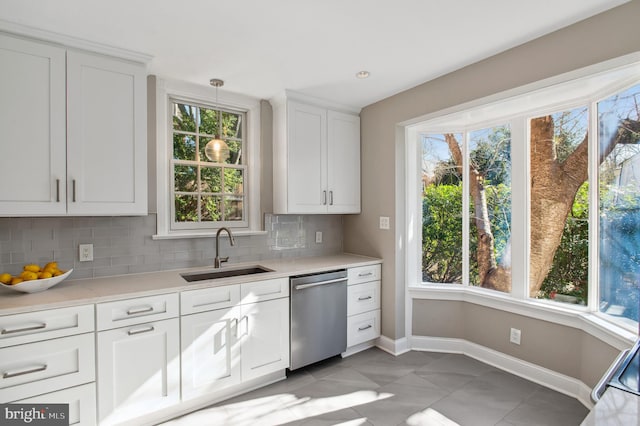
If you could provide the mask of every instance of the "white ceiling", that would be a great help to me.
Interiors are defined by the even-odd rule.
[[[27,26],[152,55],[148,71],[159,76],[207,85],[210,78],[222,78],[228,91],[268,99],[286,89],[356,107],[362,107],[477,61],[621,4],[629,0],[269,0],[1,0],[0,19]],[[356,79],[355,73],[367,69],[372,75],[366,80]]]

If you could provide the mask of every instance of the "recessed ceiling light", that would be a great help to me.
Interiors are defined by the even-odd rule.
[[[370,75],[370,73],[368,71],[364,70],[362,71],[358,71],[360,72],[356,73],[356,77],[359,79],[365,79],[369,77]]]

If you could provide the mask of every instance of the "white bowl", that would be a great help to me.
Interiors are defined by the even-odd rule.
[[[59,283],[68,277],[72,273],[73,269],[71,269],[66,272],[58,276],[46,279],[40,279],[36,280],[24,281],[18,284],[12,285],[8,285],[0,283],[3,287],[11,289],[19,292],[28,293],[33,293],[43,291],[48,289]]]

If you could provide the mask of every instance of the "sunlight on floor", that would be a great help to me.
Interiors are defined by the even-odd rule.
[[[411,416],[407,419],[407,424],[410,426],[459,426],[459,424],[449,419],[437,411],[431,408],[427,408],[421,412],[415,414]]]
[[[380,393],[373,391],[359,391],[337,396],[318,398],[303,397],[299,398],[292,394],[286,393],[260,398],[204,409],[169,422],[164,425],[179,426],[184,426],[210,424],[222,424],[226,426],[263,425],[277,425],[320,415],[392,397],[392,393]],[[366,423],[366,418],[340,423],[344,426],[356,426]]]

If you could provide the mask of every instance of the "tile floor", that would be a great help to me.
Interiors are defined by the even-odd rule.
[[[344,426],[373,425],[391,426],[398,425],[463,426],[500,425],[555,425],[562,426],[579,425],[589,412],[579,401],[463,355],[411,351],[396,357],[374,348],[344,359],[336,358],[293,372],[285,380],[168,422],[165,426],[240,425],[340,425]]]

